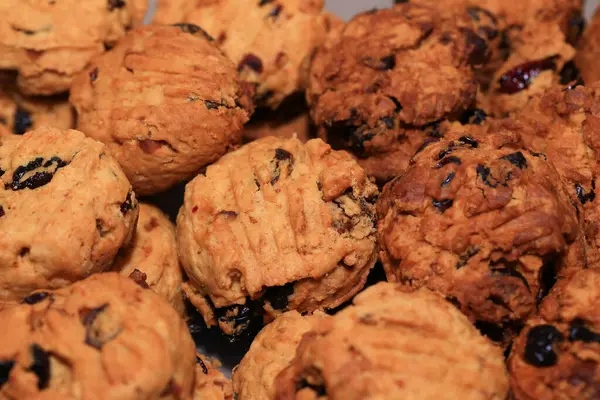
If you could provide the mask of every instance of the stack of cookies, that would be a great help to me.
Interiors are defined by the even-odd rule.
[[[151,24],[143,25],[147,0],[1,0],[0,7],[0,339],[0,399],[147,399],[202,400],[475,399],[479,400],[600,399],[600,201],[595,195],[600,169],[600,12],[585,29],[582,0],[404,0],[388,9],[367,11],[346,22],[324,11],[324,0],[159,0]],[[237,358],[231,381],[219,369],[219,361],[206,355],[227,353],[241,340],[251,342]]]

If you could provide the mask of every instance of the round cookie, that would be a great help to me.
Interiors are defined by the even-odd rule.
[[[18,85],[24,94],[48,95],[69,91],[74,75],[85,69],[93,58],[105,51],[105,46],[112,44],[122,37],[129,22],[124,0],[59,0],[55,1],[35,0],[24,2],[20,0],[3,0],[0,4],[0,52],[2,56],[0,60],[0,69],[15,70],[19,72]]]
[[[32,399],[36,398],[55,399],[127,399],[156,398],[189,399],[194,385],[195,347],[185,323],[167,303],[151,291],[141,288],[131,280],[113,273],[95,275],[65,288],[54,291],[35,292],[24,299],[22,304],[0,311],[0,324],[11,329],[0,329],[0,339],[3,344],[0,350],[0,399]]]
[[[506,329],[523,323],[536,308],[536,301],[545,295],[549,285],[546,281],[561,272],[561,258],[578,236],[579,228],[576,211],[556,170],[542,155],[513,146],[510,141],[493,145],[493,140],[482,141],[466,135],[454,140],[442,140],[428,145],[421,151],[404,174],[386,185],[377,203],[380,252],[388,280],[402,283],[413,288],[427,287],[445,296],[476,323]]]
[[[75,114],[74,110],[66,98],[61,96],[51,97],[25,97],[16,92],[4,89],[0,87],[0,124],[5,128],[5,132],[20,135],[24,134],[27,130],[34,130],[44,126],[51,127],[63,130],[70,129],[75,127]]]
[[[178,254],[189,278],[183,288],[191,302],[200,312],[209,326],[217,325],[227,334],[235,334],[247,328],[253,313],[263,314],[266,323],[287,309],[305,313],[336,307],[352,297],[362,287],[377,257],[375,209],[374,205],[378,190],[348,153],[333,150],[318,138],[303,144],[298,140],[267,137],[245,145],[238,150],[226,155],[187,185],[183,204],[177,219]]]
[[[290,366],[279,375],[276,382],[277,399],[314,399],[318,398],[339,399],[459,399],[504,400],[508,391],[508,381],[501,349],[495,346],[480,334],[458,310],[435,294],[424,289],[408,294],[401,286],[388,283],[379,283],[358,295],[351,306],[317,325],[314,332],[305,335]]]
[[[241,142],[243,124],[248,120],[252,110],[249,85],[239,82],[235,66],[211,43],[211,39],[197,26],[184,24],[177,26],[145,26],[134,29],[109,52],[96,59],[86,71],[75,78],[70,99],[78,112],[78,128],[89,136],[105,143],[120,164],[139,195],[146,195],[166,190],[181,181],[191,178],[201,169],[214,161]]]
[[[594,83],[600,80],[600,64],[598,60],[600,56],[600,9],[598,9],[591,20],[589,25],[585,31],[578,47],[575,61],[577,66],[580,71],[584,81],[590,84]]]
[[[181,315],[186,311],[181,290],[182,273],[177,254],[175,231],[175,226],[161,210],[150,204],[141,203],[139,207],[139,217],[132,245],[115,259],[115,270],[120,271],[121,275],[130,277],[139,281],[142,285],[147,286],[167,300]]]
[[[109,155],[104,145],[86,137],[80,132],[72,130],[63,131],[51,128],[42,128],[19,136],[0,137],[0,301],[18,301],[33,290],[59,288],[97,272],[101,272],[110,268],[119,249],[128,245],[134,232],[138,214],[137,201],[130,185],[115,159]]]
[[[256,100],[258,104],[276,108],[287,96],[304,89],[308,61],[315,48],[321,44],[332,27],[342,23],[337,18],[323,12],[324,0],[300,0],[256,1],[220,0],[203,2],[185,16],[186,21],[200,26],[216,39],[218,46],[237,66],[242,78],[257,85]]]
[[[358,15],[328,39],[327,43],[318,50],[312,61],[307,94],[312,119],[320,129],[320,134],[336,148],[349,149],[356,155],[369,174],[384,182],[402,173],[407,166],[411,156],[429,136],[435,136],[435,123],[444,118],[456,119],[474,102],[477,89],[473,66],[482,64],[488,57],[487,39],[474,31],[476,25],[466,12],[462,15],[442,13],[432,6],[406,3],[387,9],[370,11]]]
[[[516,400],[546,399],[551,400],[574,400],[597,399],[600,395],[600,370],[597,366],[600,362],[600,314],[597,306],[600,301],[600,272],[591,269],[580,271],[568,281],[559,283],[541,305],[539,314],[530,320],[513,345],[508,364],[511,375],[511,385]]]
[[[291,311],[283,314],[270,324],[263,328],[253,341],[251,347],[239,364],[234,370],[232,379],[234,390],[239,400],[271,400],[275,398],[275,377],[290,364],[296,353],[297,348],[304,334],[316,328],[328,316],[318,312],[310,316],[302,316],[296,311]]]
[[[231,380],[229,380],[217,369],[211,363],[205,356],[198,354],[196,358],[197,363],[195,377],[195,382],[192,400],[233,400],[234,398]]]

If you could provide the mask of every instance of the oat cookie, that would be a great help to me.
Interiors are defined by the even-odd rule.
[[[248,84],[239,83],[235,66],[211,43],[211,39],[198,27],[193,25],[147,26],[134,29],[111,51],[96,59],[86,71],[76,77],[70,99],[78,113],[78,128],[91,137],[104,142],[121,165],[138,194],[146,195],[165,190],[183,180],[191,178],[203,167],[214,161],[241,142],[243,124],[248,120],[252,109]]]
[[[310,316],[302,316],[296,311],[290,311],[283,314],[272,323],[268,325],[256,336],[249,350],[236,368],[232,377],[234,390],[239,400],[267,400],[275,398],[275,378],[281,371],[289,365],[296,353],[297,348],[304,334],[312,330],[328,317],[324,314],[318,312]]]
[[[506,328],[523,323],[536,308],[536,300],[544,296],[549,285],[546,281],[560,272],[561,258],[577,237],[579,227],[576,212],[556,170],[542,155],[505,143],[499,146],[466,135],[453,140],[442,140],[428,145],[416,156],[406,173],[387,184],[377,203],[379,241],[382,248],[380,254],[389,280],[400,282],[413,288],[427,287],[444,295],[474,322]]]
[[[0,87],[0,125],[2,125],[6,133],[21,135],[27,131],[46,126],[64,130],[74,128],[75,126],[75,111],[64,96],[44,97],[26,97],[12,90]]]
[[[11,329],[0,329],[0,339],[3,344],[0,350],[0,398],[5,399],[140,399],[189,399],[194,385],[195,346],[184,322],[168,304],[150,290],[141,288],[131,280],[113,273],[95,275],[65,288],[54,291],[37,291],[25,298],[23,304],[0,311],[0,324]]]
[[[131,247],[118,256],[115,262],[115,270],[120,271],[121,275],[130,277],[139,281],[141,285],[146,285],[165,299],[182,315],[185,310],[181,289],[182,273],[177,253],[174,225],[162,211],[153,205],[142,203],[139,208],[139,219]]]
[[[86,68],[93,57],[103,53],[106,45],[112,44],[122,36],[129,22],[124,0],[52,0],[3,0],[0,4],[0,69],[15,70],[19,73],[18,84],[23,93],[29,94],[48,95],[69,91],[74,75]]]
[[[425,289],[412,293],[406,292],[401,286],[389,283],[379,283],[358,295],[351,306],[316,326],[315,332],[304,335],[292,364],[277,377],[276,387],[277,393],[276,399],[434,399],[505,399],[508,389],[508,380],[501,350],[481,335],[458,310],[435,294]]]
[[[577,49],[576,64],[580,71],[584,81],[590,84],[594,83],[600,80],[600,64],[598,60],[600,56],[600,9],[598,9],[592,19],[589,25],[585,31]]]
[[[341,23],[337,18],[323,12],[324,0],[280,0],[254,1],[221,0],[204,2],[186,15],[186,21],[203,27],[216,41],[218,45],[229,58],[234,61],[243,79],[257,84],[257,100],[259,104],[275,108],[288,96],[304,88],[308,59],[316,47],[323,43],[326,35],[332,27]]]
[[[320,134],[336,147],[350,149],[358,158],[369,174],[381,181],[386,181],[403,172],[411,156],[429,136],[435,136],[435,123],[444,118],[456,119],[474,103],[477,87],[473,67],[484,63],[488,55],[487,38],[475,32],[476,25],[466,12],[462,15],[451,15],[439,12],[437,7],[407,3],[387,9],[362,13],[355,17],[335,35],[331,36],[325,45],[318,50],[312,61],[307,96],[313,121],[321,129]]]
[[[226,378],[205,356],[199,354],[196,358],[197,362],[195,378],[195,384],[192,399],[195,400],[232,400],[234,399],[231,381]]]
[[[105,271],[110,268],[119,249],[128,245],[135,228],[138,212],[136,197],[130,185],[115,159],[108,154],[104,145],[86,137],[80,132],[72,130],[63,131],[51,128],[42,128],[19,136],[0,137],[0,266],[0,301],[18,301],[33,290],[58,288],[86,277],[92,273]]]
[[[511,375],[511,383],[516,400],[549,399],[574,400],[597,399],[600,395],[600,370],[598,366],[600,359],[600,316],[597,305],[600,300],[600,272],[591,269],[580,271],[569,280],[558,284],[542,304],[538,315],[530,320],[513,346],[508,364]]]
[[[266,322],[286,310],[296,310],[302,313],[336,307],[353,296],[363,285],[376,260],[376,235],[374,203],[379,192],[348,153],[333,150],[318,138],[303,144],[298,140],[267,137],[248,144],[224,157],[187,185],[184,202],[177,219],[177,235],[179,256],[190,280],[183,287],[190,300],[201,313],[209,326],[218,325],[226,334],[234,334],[245,328],[253,312],[263,314]]]

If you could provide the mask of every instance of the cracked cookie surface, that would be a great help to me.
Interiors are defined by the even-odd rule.
[[[424,289],[411,293],[406,292],[401,286],[389,283],[379,283],[358,295],[350,306],[317,325],[314,332],[305,335],[290,366],[276,377],[277,400],[296,399],[428,399],[453,398],[491,400],[504,400],[508,391],[508,379],[501,350],[481,335],[460,312],[438,295]]]
[[[123,276],[127,276],[148,287],[160,295],[172,305],[182,315],[185,310],[181,288],[182,278],[182,273],[177,253],[175,233],[175,226],[161,210],[151,204],[139,203],[139,217],[136,230],[130,247],[116,257],[115,267]]]
[[[600,362],[600,314],[597,306],[600,301],[600,273],[596,270],[591,269],[578,271],[570,280],[559,283],[541,305],[538,315],[529,321],[514,344],[509,358],[508,365],[511,376],[511,384],[516,400],[546,399],[550,400],[587,399],[597,399],[600,395],[600,370],[598,366]]]
[[[235,392],[239,400],[270,400],[275,398],[275,379],[278,374],[289,365],[296,353],[297,348],[303,336],[315,328],[328,316],[318,312],[309,316],[302,316],[296,311],[289,311],[276,318],[274,322],[264,327],[254,340],[249,350],[234,371],[232,379]]]
[[[129,21],[124,0],[89,0],[85,1],[67,0],[32,0],[28,1],[14,0],[3,0],[0,4],[0,51],[2,55],[0,62],[0,69],[16,70],[19,74],[17,83],[23,93],[29,94],[48,95],[69,91],[74,75],[85,69],[93,58],[105,51],[105,45],[114,44],[124,33]]]
[[[408,3],[397,5],[391,9],[375,10],[360,14],[333,33],[312,59],[307,94],[312,119],[320,129],[320,134],[336,147],[350,149],[358,158],[369,174],[384,182],[402,173],[412,155],[432,132],[435,123],[444,118],[456,118],[474,102],[477,89],[473,67],[484,63],[488,52],[487,39],[474,31],[475,25],[467,13],[449,16],[430,6]]]
[[[11,327],[0,331],[0,339],[3,344],[0,355],[0,398],[9,400],[42,398],[53,399],[134,399],[190,399],[193,390],[195,363],[195,346],[185,323],[169,305],[151,290],[143,289],[131,280],[115,273],[95,274],[95,275],[65,288],[54,291],[35,292],[25,298],[22,304],[10,307],[0,312],[1,325]]]
[[[72,130],[63,131],[50,128],[41,128],[21,136],[13,135],[0,138],[0,301],[18,301],[34,289],[62,287],[96,272],[101,272],[110,268],[119,249],[129,244],[134,230],[138,213],[137,203],[130,184],[114,158],[109,155],[104,145],[86,137],[80,132]]]
[[[177,219],[177,235],[179,256],[190,280],[183,287],[192,303],[198,308],[208,325],[217,325],[229,335],[244,328],[252,312],[257,309],[267,322],[281,312],[294,309],[304,313],[335,307],[352,297],[363,285],[377,257],[374,201],[379,191],[348,153],[334,150],[318,138],[303,144],[298,140],[267,137],[245,145],[207,168],[206,175],[200,175],[187,185],[184,202]]]
[[[241,142],[243,124],[248,120],[252,110],[249,85],[239,81],[235,67],[211,42],[209,37],[198,26],[184,24],[177,26],[147,26],[134,29],[109,52],[96,59],[86,71],[76,77],[70,99],[78,113],[78,127],[89,136],[105,143],[122,167],[138,194],[145,195],[166,190],[179,182],[192,177],[202,168],[214,161]]]
[[[288,96],[303,89],[307,64],[313,50],[322,43],[331,27],[341,23],[334,17],[323,12],[324,0],[256,0],[240,2],[236,0],[205,1],[185,16],[186,21],[202,26],[208,33],[214,37],[219,47],[237,66],[243,79],[257,84],[257,103],[275,108]]]
[[[452,140],[442,140],[428,145],[417,155],[406,173],[387,184],[378,201],[380,255],[388,278],[414,288],[425,286],[444,295],[473,321],[503,327],[521,324],[535,311],[537,300],[546,294],[550,280],[559,272],[562,256],[577,238],[579,227],[576,211],[556,170],[542,155],[520,149],[509,142],[492,145],[492,139],[481,140],[465,135]]]

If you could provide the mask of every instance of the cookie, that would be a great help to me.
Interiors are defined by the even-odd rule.
[[[258,104],[275,108],[288,96],[304,89],[307,64],[313,50],[323,42],[331,27],[342,23],[336,18],[323,12],[324,0],[296,0],[256,1],[220,0],[203,2],[185,16],[186,21],[201,26],[213,37],[220,48],[237,66],[242,78],[257,85],[256,100]]]
[[[219,0],[161,0],[154,3],[154,8],[149,10],[149,4],[148,0],[127,0],[127,4],[133,23],[137,26],[142,24],[146,18],[150,17],[150,22],[154,24],[169,25],[180,23],[185,21],[185,16],[195,8],[200,5],[208,5],[216,2]]]
[[[473,66],[483,64],[488,54],[487,40],[474,31],[475,25],[466,12],[461,16],[441,13],[435,7],[405,2],[392,8],[361,13],[328,39],[327,43],[318,50],[312,61],[307,94],[312,119],[320,129],[320,134],[337,148],[350,149],[369,174],[384,182],[402,173],[407,166],[411,156],[429,136],[435,136],[435,123],[443,119],[456,119],[474,103],[477,87]]]
[[[241,142],[243,124],[248,120],[252,110],[249,86],[238,81],[235,65],[230,61],[211,43],[211,39],[197,26],[184,24],[177,26],[146,26],[134,29],[111,51],[96,59],[86,71],[75,78],[70,98],[78,113],[78,128],[91,137],[105,143],[120,164],[139,195],[147,195],[166,190],[181,181],[191,178],[201,169],[214,161]]]
[[[289,98],[275,110],[264,108],[257,109],[248,123],[244,126],[244,141],[249,142],[267,136],[274,136],[284,138],[291,138],[295,136],[303,143],[316,136],[313,128],[305,101],[303,97],[296,95]]]
[[[232,385],[230,381],[217,369],[212,364],[205,356],[198,354],[196,358],[197,363],[195,377],[195,384],[192,399],[195,400],[234,400]]]
[[[521,109],[535,96],[560,83],[567,83],[571,80],[577,78],[571,70],[576,50],[567,43],[565,34],[561,32],[559,25],[555,23],[540,24],[530,24],[521,29],[513,30],[513,37],[511,43],[510,55],[505,62],[495,73],[488,92],[489,102],[485,108],[491,113],[497,116],[504,116]]]
[[[296,311],[291,311],[283,314],[270,324],[263,328],[254,340],[250,348],[240,363],[235,369],[232,377],[234,390],[239,400],[267,400],[275,398],[275,379],[278,374],[289,365],[296,353],[297,348],[303,336],[319,325],[327,316],[321,313],[316,313],[310,316],[302,316]]]
[[[0,312],[0,323],[11,328],[1,330],[0,371],[0,397],[7,399],[58,398],[64,399],[153,398],[189,399],[194,385],[195,347],[185,323],[171,307],[156,294],[115,273],[95,275],[65,288],[52,291],[38,291],[24,298],[23,303]]]
[[[600,300],[600,272],[591,269],[580,271],[569,280],[558,285],[542,303],[538,315],[529,321],[514,344],[507,364],[511,375],[511,384],[515,399],[520,400],[537,399],[560,400],[575,399],[597,399],[600,395],[600,372],[598,368],[600,357],[600,316],[597,305]]]
[[[508,379],[501,350],[481,335],[458,310],[435,294],[424,289],[413,293],[405,292],[401,286],[388,283],[380,283],[364,291],[355,298],[352,305],[317,326],[314,332],[305,335],[290,366],[278,375],[276,382],[276,399],[315,399],[319,398],[340,399],[435,399],[440,398],[504,400],[508,390]]]
[[[19,73],[18,84],[21,91],[26,94],[49,95],[69,91],[74,75],[86,68],[92,59],[105,51],[105,47],[113,44],[122,36],[129,23],[129,17],[123,0],[91,0],[82,2],[74,0],[60,0],[54,1],[36,0],[24,2],[20,0],[4,0],[0,6],[0,51],[2,55],[0,62],[0,69],[15,70]]]
[[[413,288],[427,287],[445,296],[477,324],[501,332],[522,324],[535,310],[537,301],[545,295],[556,274],[560,274],[561,258],[577,237],[579,227],[576,212],[556,170],[542,155],[512,146],[510,141],[494,145],[492,140],[483,141],[466,135],[454,140],[442,140],[428,145],[417,155],[405,173],[386,185],[377,203],[380,254],[388,280],[402,283]],[[507,343],[503,336],[493,338]]]
[[[14,91],[5,89],[0,87],[0,125],[3,125],[6,133],[21,135],[30,130],[34,130],[44,126],[51,127],[63,130],[70,129],[75,127],[75,115],[74,110],[66,98],[62,96],[48,97],[25,97]]]
[[[595,134],[600,128],[600,85],[585,87],[572,85],[568,87],[554,87],[542,95],[532,98],[526,106],[512,118],[500,122],[498,129],[511,130],[519,134],[524,146],[533,152],[538,153],[552,162],[565,182],[573,203],[581,209],[578,216],[583,226],[582,232],[587,240],[585,256],[581,257],[590,266],[596,266],[600,258],[597,251],[600,247],[600,203],[596,198],[595,189],[600,183],[598,173],[598,160],[600,156],[600,143]]]
[[[131,247],[120,254],[115,261],[115,270],[120,271],[121,275],[131,277],[142,285],[147,286],[167,300],[181,315],[185,310],[181,289],[182,273],[177,254],[175,231],[175,226],[161,210],[149,204],[141,203],[139,207],[139,219]]]
[[[590,84],[594,83],[600,80],[600,68],[597,60],[600,55],[600,9],[596,11],[596,12],[584,33],[578,47],[575,61],[577,66],[580,71],[584,81]]]
[[[183,204],[177,219],[177,238],[180,260],[189,278],[183,288],[191,302],[202,314],[208,326],[217,326],[228,335],[239,333],[247,328],[253,313],[263,314],[265,323],[288,309],[306,313],[336,307],[352,297],[363,285],[377,258],[375,209],[374,205],[378,190],[348,153],[333,150],[318,138],[303,144],[298,140],[267,137],[245,145],[238,150],[226,155],[187,185]]]
[[[118,251],[129,244],[137,221],[138,209],[135,194],[118,164],[101,143],[85,137],[81,132],[70,130],[63,131],[52,128],[41,128],[21,136],[0,137],[0,266],[0,301],[18,301],[33,290],[59,288],[96,272],[101,272],[110,268]]]

